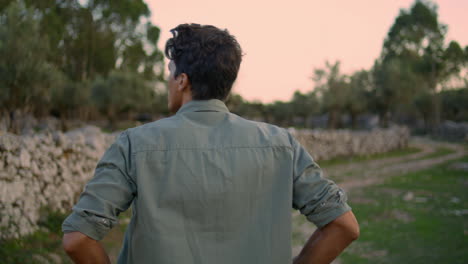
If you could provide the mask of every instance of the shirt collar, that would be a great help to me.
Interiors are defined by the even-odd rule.
[[[211,99],[207,100],[192,100],[184,104],[175,114],[179,114],[187,112],[206,111],[211,112],[209,111],[224,112],[229,112],[229,110],[223,101],[216,99]]]

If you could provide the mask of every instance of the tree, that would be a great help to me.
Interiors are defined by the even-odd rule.
[[[91,86],[96,79],[107,80],[111,72],[118,72],[124,75],[130,75],[141,80],[134,82],[144,85],[141,87],[133,86],[137,93],[146,93],[148,86],[161,86],[164,82],[164,55],[157,47],[160,30],[149,21],[150,12],[144,0],[97,0],[81,1],[77,0],[63,1],[46,0],[42,1],[28,0],[5,0],[0,5],[0,16],[2,20],[0,27],[0,47],[1,87],[0,101],[4,108],[16,109],[20,108],[27,112],[32,111],[46,113],[50,110],[56,115],[62,118],[88,118],[94,110],[91,97],[96,94],[91,93]],[[149,98],[157,99],[156,111],[165,111],[163,105],[166,99],[163,93],[153,92]],[[108,96],[117,96],[115,92]],[[38,104],[42,107],[31,107]]]
[[[421,56],[429,51],[438,52],[442,50],[444,38],[448,27],[438,21],[437,6],[429,1],[423,1],[417,0],[409,10],[401,9],[384,42],[382,53],[382,57],[384,60],[396,57],[399,58],[410,55],[410,57]]]
[[[79,82],[75,82],[68,80],[60,86],[55,88],[51,90],[51,113],[58,117],[62,120],[62,125],[64,128],[66,124],[65,119],[77,118],[81,120],[85,120],[88,119],[92,112],[91,93],[91,81]]]
[[[324,111],[328,112],[328,128],[333,129],[341,127],[341,114],[343,113],[346,103],[349,86],[349,83],[346,76],[340,73],[340,62],[338,61],[333,64],[326,62],[326,69],[315,69],[313,79],[316,84],[315,88],[318,92],[321,100]]]
[[[23,3],[19,1],[10,4],[0,16],[0,102],[1,108],[12,116],[15,111],[25,112],[44,111],[47,109],[51,99],[50,95],[50,91],[58,87],[63,83],[64,79],[63,75],[53,65],[47,61],[47,57],[50,52],[48,44],[47,38],[41,35],[36,18],[32,10],[25,7]]]
[[[320,106],[315,92],[311,92],[304,94],[299,91],[295,91],[292,98],[291,103],[291,111],[294,118],[295,124],[300,126],[307,127],[309,126],[307,121],[313,114],[317,114],[320,108]],[[297,123],[296,119],[301,120]]]
[[[230,111],[238,115],[251,119],[263,121],[267,120],[268,117],[265,105],[258,101],[254,101],[250,102],[246,100],[240,95],[235,93],[231,93],[227,99],[226,104]]]
[[[457,89],[453,89],[444,91],[440,94],[443,107],[443,115],[444,119],[453,121],[458,122],[466,122],[468,119],[468,86]]]
[[[447,26],[438,21],[437,6],[430,1],[417,0],[409,10],[402,9],[389,31],[384,43],[381,56],[375,66],[376,85],[377,93],[385,96],[389,95],[387,99],[393,107],[386,105],[387,110],[395,107],[395,99],[402,95],[405,103],[415,97],[419,92],[432,94],[433,107],[432,124],[438,125],[440,117],[440,104],[437,93],[441,84],[459,71],[460,60],[458,58],[461,49],[457,43],[453,42],[445,49],[444,43]],[[403,77],[401,82],[395,76]],[[393,80],[386,83],[385,78]],[[395,77],[384,77],[389,74]]]
[[[362,113],[366,112],[369,107],[370,103],[370,95],[373,88],[373,82],[371,73],[365,70],[361,70],[354,73],[350,78],[349,88],[347,92],[345,108],[350,115],[351,118],[352,128],[357,128],[357,116]]]
[[[41,1],[27,0],[26,4],[40,14],[41,33],[50,36],[50,45],[56,52],[49,58],[63,70],[72,81],[81,81],[92,80],[98,75],[105,76],[115,69],[126,70],[141,73],[144,78],[160,80],[163,75],[163,54],[157,47],[160,29],[149,22],[150,10],[143,0],[90,0],[82,4],[79,0],[63,1]]]
[[[112,71],[107,78],[97,78],[92,87],[92,97],[93,101],[100,111],[102,113],[109,117],[112,126],[117,119],[117,116],[126,113],[130,113],[133,111],[150,111],[156,95],[151,83],[139,77],[137,74],[129,72]]]
[[[245,114],[244,110],[246,102],[242,96],[240,95],[235,93],[231,93],[227,99],[226,101],[226,105],[231,112],[241,115],[243,115]]]
[[[398,58],[394,58],[383,63],[376,62],[373,68],[373,78],[375,88],[372,93],[373,103],[374,108],[380,116],[381,126],[386,127],[389,125],[389,120],[394,113],[403,112],[412,104],[415,96],[425,90],[424,81],[420,75],[414,74],[414,64]]]
[[[446,49],[444,50],[443,59],[445,62],[445,66],[441,74],[443,78],[441,83],[443,88],[448,87],[452,87],[458,88],[463,81],[463,76],[460,75],[461,72],[468,67],[468,59],[465,55],[464,51],[457,41],[451,41]]]
[[[269,114],[269,122],[275,123],[281,126],[288,126],[293,125],[291,121],[293,117],[292,109],[291,104],[290,102],[276,101],[275,102],[266,106],[266,110]]]

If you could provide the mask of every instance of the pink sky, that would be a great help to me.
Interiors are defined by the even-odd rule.
[[[296,89],[305,92],[312,91],[314,83],[311,79],[314,68],[324,67],[326,60],[332,61],[341,60],[342,72],[349,74],[359,69],[370,69],[381,50],[384,38],[399,12],[400,8],[409,8],[414,0],[329,0],[325,1],[311,0],[292,0],[288,1],[262,0],[241,0],[233,1],[211,0],[192,0],[180,1],[158,0],[146,0],[152,12],[151,21],[162,29],[159,46],[162,50],[167,39],[171,37],[169,30],[182,23],[190,23],[209,24],[228,29],[238,40],[245,54],[238,77],[233,90],[249,100],[259,100],[266,103],[276,100],[289,100]],[[440,0],[435,2],[439,5],[439,20],[449,26],[446,40],[457,40],[463,47],[468,44],[468,0]]]

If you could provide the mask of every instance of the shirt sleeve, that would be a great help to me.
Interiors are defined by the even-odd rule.
[[[293,208],[298,210],[319,228],[324,226],[352,208],[347,203],[347,194],[332,181],[323,177],[322,170],[314,161],[310,155],[300,143],[291,136],[293,144],[294,155],[293,198]]]
[[[136,194],[136,185],[134,181],[131,177],[132,173],[132,162],[130,144],[127,132],[125,130],[109,148],[98,163],[93,177],[87,184],[77,203],[73,208],[73,212],[66,218],[62,225],[62,231],[66,233],[76,231],[80,232],[96,240],[101,240],[118,221],[118,215],[122,212],[128,209]]]

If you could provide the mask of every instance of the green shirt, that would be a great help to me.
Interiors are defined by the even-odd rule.
[[[132,206],[132,218],[127,228],[118,263],[239,264],[259,263],[280,264],[291,263],[291,207],[297,209],[319,228],[351,209],[347,204],[345,193],[331,181],[323,178],[321,170],[308,153],[287,130],[269,124],[247,120],[231,113],[221,100],[192,101],[184,104],[174,116],[124,131],[98,162],[94,177],[87,184],[71,215],[63,223],[63,232],[78,231],[96,240],[101,240],[118,221],[118,215]]]

